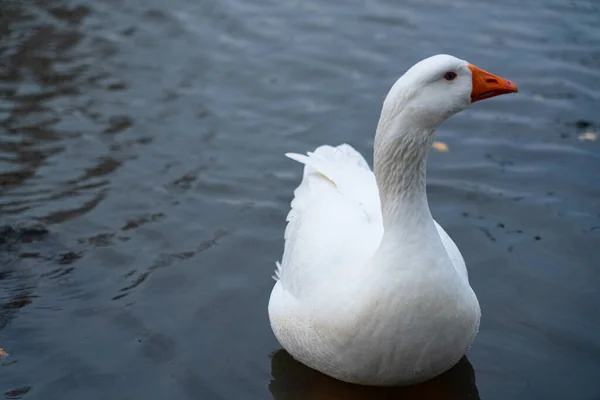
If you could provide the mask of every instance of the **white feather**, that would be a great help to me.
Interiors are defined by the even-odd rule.
[[[350,146],[345,144],[337,147],[321,146],[307,156],[296,154],[287,154],[288,157],[304,164],[303,180],[294,193],[285,234],[285,245],[280,274],[280,278],[287,290],[299,297],[307,290],[318,284],[324,273],[334,265],[345,265],[371,256],[380,241],[382,234],[381,212],[375,179],[365,160]]]
[[[425,176],[427,154],[437,128],[442,121],[470,105],[476,70],[468,62],[446,55],[438,55],[422,61],[414,66],[394,84],[384,102],[375,137],[374,150],[375,164],[373,172],[363,157],[349,145],[322,146],[305,155],[290,153],[288,157],[304,165],[302,180],[296,189],[287,218],[283,256],[274,273],[275,283],[268,306],[271,327],[281,345],[298,360],[311,367],[338,379],[354,383],[374,385],[414,384],[440,374],[456,363],[466,352],[476,336],[480,320],[480,308],[475,294],[469,284],[465,263],[457,246],[431,215],[426,197]],[[486,79],[491,74],[479,70],[479,93],[489,93],[486,86],[500,82],[502,78]],[[453,79],[445,79],[449,70]]]
[[[276,262],[275,280],[284,280],[284,286],[292,293],[299,296],[302,287],[307,287],[319,280],[324,268],[329,268],[333,265],[341,265],[352,264],[360,260],[365,260],[373,254],[380,243],[383,233],[383,226],[378,188],[374,175],[365,159],[351,145],[343,144],[335,147],[327,145],[321,146],[306,156],[294,153],[286,153],[287,157],[304,164],[303,179],[295,191],[290,210],[286,219],[288,223],[284,235],[285,242],[284,253],[281,263]],[[456,269],[468,279],[467,269],[460,251],[450,237],[438,223],[434,221],[443,243]],[[300,288],[294,282],[302,281]]]

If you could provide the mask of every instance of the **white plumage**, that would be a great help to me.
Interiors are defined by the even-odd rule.
[[[439,123],[470,104],[475,93],[486,89],[477,86],[476,79],[481,70],[451,56],[440,55],[427,59],[416,65],[397,81],[385,100],[375,139],[374,173],[364,158],[349,145],[321,146],[306,155],[286,154],[290,158],[304,164],[302,181],[295,191],[287,221],[283,258],[275,273],[276,282],[269,303],[269,315],[272,328],[281,345],[298,360],[309,366],[336,378],[353,383],[376,385],[414,384],[440,374],[456,363],[466,352],[478,331],[480,316],[478,301],[469,284],[466,266],[458,248],[448,235],[431,216],[425,192],[425,169],[427,153]],[[452,71],[458,76],[449,81],[446,71]]]

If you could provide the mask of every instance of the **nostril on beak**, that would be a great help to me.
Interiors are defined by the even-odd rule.
[[[499,84],[498,80],[493,78],[487,78],[486,81],[486,83],[493,84],[491,83],[495,84]]]

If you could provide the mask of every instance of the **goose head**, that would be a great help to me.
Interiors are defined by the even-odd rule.
[[[427,155],[434,138],[436,130],[442,122],[478,101],[504,94],[518,92],[517,86],[510,81],[483,70],[468,62],[449,55],[440,54],[430,57],[419,62],[412,67],[393,85],[384,102],[375,137],[374,148],[374,169],[380,196],[385,227],[388,229],[397,222],[399,226],[409,230],[414,226],[425,226],[421,223],[424,219],[432,221],[426,197],[425,182]],[[410,215],[414,216],[415,224],[411,225],[406,222]]]
[[[504,94],[517,92],[518,88],[514,83],[475,66],[464,60],[448,55],[440,54],[422,60],[409,69],[394,85],[387,96],[382,110],[384,115],[389,118],[401,117],[404,121],[426,130],[435,129],[445,120],[451,116],[469,107],[472,103]]]

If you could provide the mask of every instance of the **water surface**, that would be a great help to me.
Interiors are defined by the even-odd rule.
[[[600,141],[593,140],[600,129],[600,6],[595,0],[469,1],[407,0],[296,1],[256,0],[79,0],[5,0],[0,5],[0,346],[11,355],[0,359],[0,395],[10,399],[273,399],[467,399],[600,399],[599,270],[600,209]],[[449,152],[432,152],[428,170],[428,191],[433,214],[460,246],[483,311],[481,331],[468,357],[446,375],[417,388],[377,391],[343,385],[296,363],[283,352],[270,331],[266,310],[274,266],[282,251],[284,222],[293,190],[301,177],[301,167],[282,156],[287,151],[305,152],[321,144],[349,143],[371,159],[373,134],[383,98],[394,80],[417,60],[445,51],[518,83],[520,93],[481,102],[442,125],[437,139],[447,144]]]

